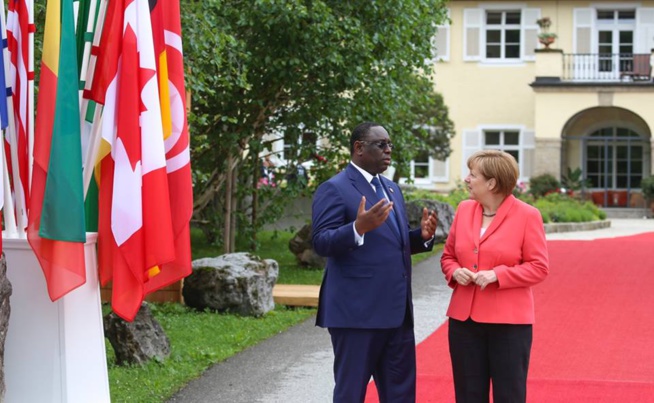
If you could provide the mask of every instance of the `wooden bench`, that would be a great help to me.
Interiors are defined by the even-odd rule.
[[[281,305],[294,306],[317,307],[318,305],[320,286],[316,285],[300,285],[276,284],[273,289],[273,298],[275,303]]]

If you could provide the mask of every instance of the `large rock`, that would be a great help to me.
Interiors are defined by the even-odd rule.
[[[109,340],[114,350],[116,357],[117,365],[136,364],[142,364],[152,359],[163,360],[170,355],[170,343],[161,325],[157,322],[147,304],[143,303],[133,322],[127,322],[112,312],[104,317],[104,327],[105,335]]]
[[[421,200],[415,200],[406,203],[406,208],[411,228],[415,228],[419,227],[422,216],[423,207],[436,212],[438,217],[438,223],[435,238],[435,243],[443,243],[447,238],[453,221],[455,210],[449,204],[434,200],[423,199]]]
[[[305,224],[289,242],[289,248],[292,253],[295,254],[298,263],[303,266],[318,269],[323,269],[326,264],[326,258],[320,256],[314,251],[312,243],[312,224]]]
[[[185,279],[182,292],[186,305],[200,310],[209,309],[221,312],[227,311],[246,316],[260,316],[275,308],[272,291],[278,277],[279,269],[277,262],[271,259],[264,260],[254,255],[247,253],[231,253],[212,258],[204,258],[193,261],[193,273]]]
[[[0,261],[0,402],[4,401],[5,390],[4,363],[4,356],[5,342],[8,328],[10,313],[10,297],[12,293],[12,286],[6,275],[6,260],[3,252]]]

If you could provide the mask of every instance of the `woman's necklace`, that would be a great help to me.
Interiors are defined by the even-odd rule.
[[[482,215],[485,217],[494,217],[497,213],[498,212],[492,213],[488,213],[482,212]]]

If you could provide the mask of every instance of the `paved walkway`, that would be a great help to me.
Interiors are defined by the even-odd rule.
[[[168,401],[172,403],[204,403],[215,402],[238,403],[328,403],[332,401],[333,378],[332,373],[333,354],[327,330],[314,327],[314,317],[245,351],[209,369],[198,379],[193,381]],[[440,268],[438,255],[424,261],[414,267],[413,286],[417,342],[422,341],[445,321],[445,313],[451,292],[445,283]],[[553,240],[570,240],[606,238],[631,235],[646,232],[654,232],[654,219],[612,219],[610,228],[589,231],[547,234],[547,238]]]

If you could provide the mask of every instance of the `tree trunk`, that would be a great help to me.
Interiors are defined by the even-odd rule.
[[[252,236],[251,245],[250,249],[254,252],[256,249],[257,220],[258,198],[258,186],[260,177],[260,173],[261,169],[257,164],[254,164],[253,178],[252,195],[252,207],[251,226],[254,230]]]
[[[235,165],[232,169],[232,175],[231,180],[232,184],[231,189],[232,189],[231,194],[227,197],[231,197],[232,214],[230,220],[230,246],[231,248],[230,253],[234,253],[236,250],[236,231],[237,233],[236,224],[236,218],[234,213],[238,207],[238,200],[236,188],[238,181],[238,168],[235,163]]]
[[[224,225],[224,233],[223,237],[224,253],[231,253],[233,248],[231,244],[231,238],[232,240],[231,231],[232,226],[231,223],[233,214],[232,213],[233,174],[233,157],[230,155],[227,162],[227,167],[225,189],[225,202]]]

